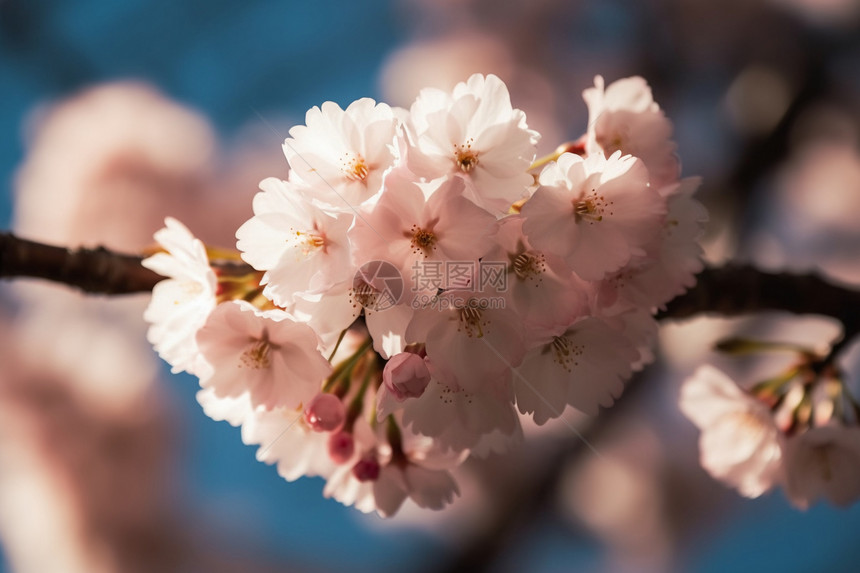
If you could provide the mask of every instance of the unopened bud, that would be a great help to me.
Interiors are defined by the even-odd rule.
[[[424,392],[431,378],[430,372],[423,358],[417,354],[406,352],[394,355],[386,364],[383,373],[383,382],[390,393],[399,401],[414,397],[420,397]]]
[[[348,461],[352,456],[355,450],[354,439],[350,433],[342,431],[333,434],[329,437],[328,444],[328,452],[330,457],[335,463],[342,464]]]
[[[321,393],[312,399],[305,409],[304,414],[305,420],[308,426],[315,431],[322,432],[330,432],[336,430],[343,424],[345,417],[345,407],[339,398],[331,394]]]
[[[380,471],[380,466],[378,462],[374,457],[360,459],[352,469],[353,476],[360,482],[375,481],[378,479]]]

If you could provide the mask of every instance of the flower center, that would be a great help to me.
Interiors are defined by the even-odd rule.
[[[546,270],[543,255],[535,255],[527,253],[520,253],[513,261],[512,266],[515,274],[519,279],[524,280],[531,278],[541,281],[540,276]]]
[[[341,159],[341,169],[346,178],[352,181],[364,181],[367,177],[369,173],[369,168],[364,158],[359,154],[355,154],[351,152],[347,152]]]
[[[574,214],[575,222],[587,221],[590,225],[602,221],[605,211],[610,216],[614,214],[611,209],[614,204],[614,201],[608,201],[601,195],[597,194],[594,188],[591,192],[574,201]]]
[[[411,244],[414,252],[422,251],[425,256],[429,256],[435,248],[437,238],[431,229],[426,229],[413,225],[411,229]]]
[[[203,293],[204,289],[203,285],[199,282],[194,280],[183,280],[180,284],[181,295],[176,297],[173,301],[173,305],[179,305],[193,299]]]
[[[480,338],[484,336],[484,327],[488,325],[488,321],[482,319],[482,313],[480,309],[474,306],[474,302],[470,300],[468,304],[459,311],[459,324],[458,331],[463,331],[469,338]]]
[[[324,237],[318,234],[306,234],[305,241],[308,246],[315,248],[321,248],[326,245],[326,241]]]
[[[752,412],[744,411],[734,412],[725,415],[725,419],[731,420],[725,423],[731,423],[734,427],[739,428],[747,434],[751,440],[760,440],[768,433],[768,427],[764,421]]]
[[[260,340],[254,339],[252,345],[243,352],[240,357],[241,366],[254,369],[266,369],[270,367],[270,362],[269,353],[271,346],[268,340],[265,338]]]
[[[380,293],[372,286],[363,280],[359,280],[353,287],[353,298],[362,308],[375,310]]]
[[[295,233],[295,241],[300,245],[302,250],[302,255],[307,256],[317,249],[321,249],[327,253],[328,242],[325,233],[320,230],[317,223],[314,223],[314,230],[300,230],[291,229],[291,233]],[[292,242],[288,238],[287,243]]]
[[[578,359],[582,356],[585,346],[573,344],[566,336],[554,337],[550,347],[554,353],[554,361],[566,371],[571,372],[572,368],[579,365]]]
[[[478,153],[472,150],[472,145],[474,141],[471,137],[465,143],[455,146],[454,153],[456,163],[460,170],[465,173],[468,173],[478,165]]]
[[[461,389],[455,390],[445,385],[440,383],[440,391],[439,398],[442,403],[446,405],[450,405],[455,403],[455,399],[459,398],[464,401],[470,406],[473,402],[474,395]]]

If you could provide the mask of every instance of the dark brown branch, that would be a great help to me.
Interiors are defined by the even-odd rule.
[[[666,310],[658,314],[658,319],[682,319],[705,313],[732,316],[762,311],[779,310],[799,314],[816,314],[836,318],[842,322],[847,338],[860,333],[860,291],[846,286],[841,286],[814,273],[806,274],[776,273],[765,272],[751,266],[741,265],[729,265],[722,267],[707,268],[698,276],[697,286],[669,303]]]
[[[101,247],[90,249],[86,248],[70,249],[43,244],[18,238],[9,233],[0,233],[0,278],[6,279],[20,277],[41,278],[75,287],[89,293],[116,295],[150,291],[163,277],[140,265],[141,257],[116,253]]]

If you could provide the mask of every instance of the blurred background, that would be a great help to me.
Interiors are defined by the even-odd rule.
[[[542,137],[540,153],[584,132],[587,116],[581,93],[599,73],[609,81],[631,75],[644,75],[673,124],[685,174],[705,177],[699,196],[712,213],[705,245],[709,261],[746,260],[768,269],[821,270],[836,281],[860,282],[860,2],[856,0],[530,0],[426,0],[335,2],[200,0],[0,0],[0,221],[24,237],[67,246],[102,244],[131,253],[143,249],[166,215],[176,216],[207,242],[229,246],[261,178],[287,175],[280,143],[309,107],[330,99],[344,106],[364,95],[405,107],[425,85],[449,88],[474,72],[498,74]],[[778,332],[779,337],[821,345],[839,330],[832,321],[774,315],[752,320],[703,319],[663,327],[657,363],[638,376],[619,405],[593,421],[567,411],[566,420],[587,434],[601,455],[592,454],[563,424],[527,429],[528,444],[509,456],[468,462],[458,476],[463,495],[450,510],[437,514],[408,507],[388,522],[323,498],[318,478],[286,483],[241,443],[238,430],[205,417],[195,399],[196,380],[170,374],[144,341],[146,296],[107,300],[80,296],[61,287],[18,281],[0,286],[0,572],[324,571],[857,571],[860,508],[793,510],[780,491],[749,501],[711,480],[697,464],[696,431],[677,411],[678,382],[699,364],[721,360],[709,351],[713,341],[730,332]]]

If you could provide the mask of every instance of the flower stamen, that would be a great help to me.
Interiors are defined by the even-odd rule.
[[[466,335],[470,337],[480,338],[484,336],[483,327],[487,324],[485,320],[482,324],[482,311],[470,303],[460,310],[459,319],[461,325],[465,331]]]
[[[538,278],[545,270],[544,260],[542,255],[535,255],[527,253],[522,253],[514,258],[512,266],[515,274],[519,279],[524,280],[531,278]]]
[[[578,366],[578,358],[583,355],[584,347],[581,345],[575,345],[565,336],[557,336],[552,340],[551,347],[555,354],[554,361],[566,371],[571,373],[572,367]]]
[[[369,309],[375,309],[378,297],[380,293],[374,287],[363,280],[353,286],[353,300],[359,304],[362,308]]]
[[[302,255],[307,256],[311,254],[314,250],[321,249],[326,253],[328,246],[328,242],[324,233],[319,232],[316,223],[313,231],[302,231],[292,230],[295,234],[295,239],[298,244],[302,245]]]
[[[604,213],[608,211],[609,216],[614,215],[611,206],[615,203],[612,201],[607,202],[603,196],[597,194],[593,188],[589,194],[574,201],[574,214],[575,222],[579,223],[584,220],[592,224],[603,220]]]
[[[369,168],[365,160],[361,155],[350,152],[347,152],[341,160],[341,169],[348,180],[355,181],[364,181],[367,177],[369,173]]]
[[[425,256],[429,256],[435,248],[437,238],[431,229],[426,229],[413,225],[411,232],[411,244],[414,252],[422,251]],[[406,236],[410,236],[408,232]]]
[[[478,153],[472,150],[472,144],[474,141],[471,137],[466,143],[455,146],[454,154],[456,163],[460,170],[465,173],[468,173],[474,169],[478,164]]]
[[[268,340],[264,339],[252,339],[253,344],[240,355],[241,366],[254,369],[268,369],[270,365],[269,353],[271,346]]]

